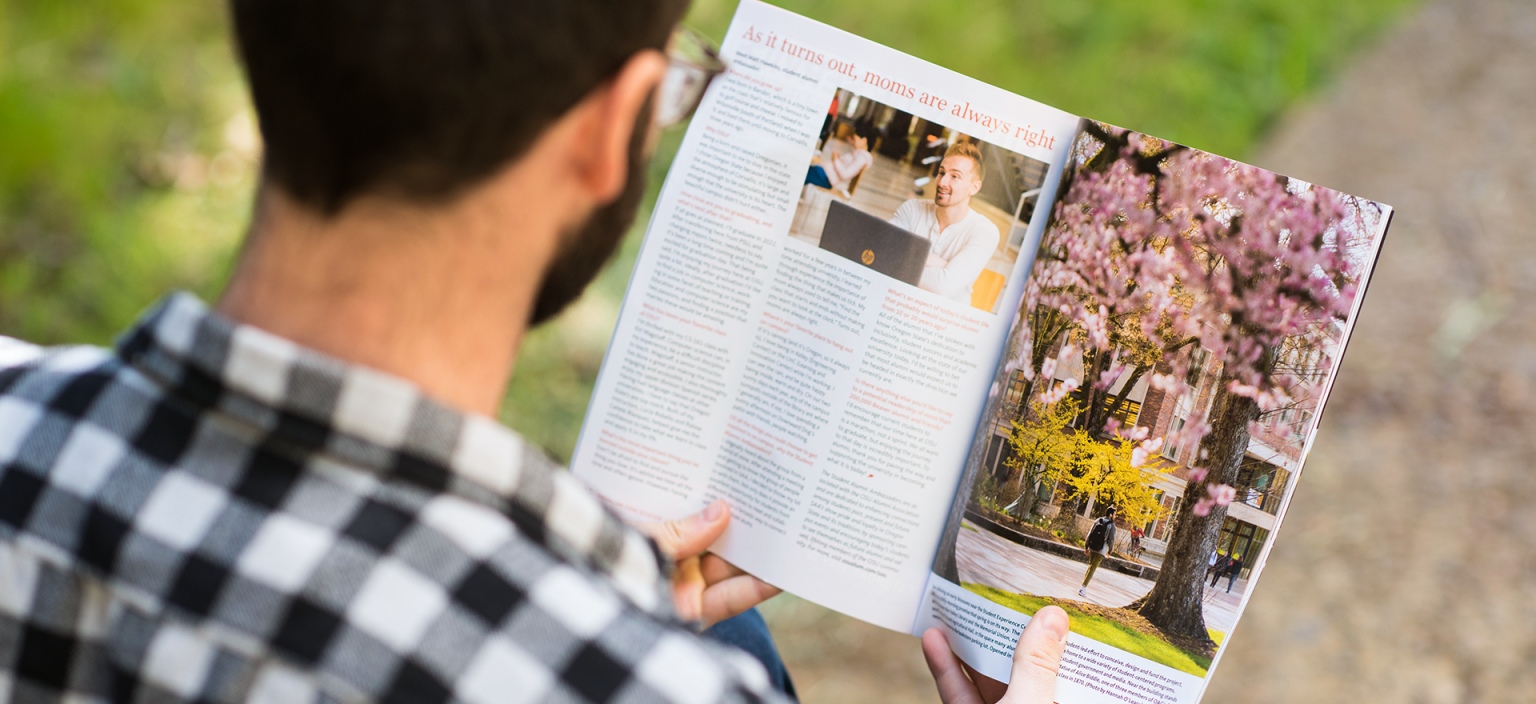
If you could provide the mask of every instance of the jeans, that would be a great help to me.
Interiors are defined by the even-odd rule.
[[[1103,554],[1096,552],[1091,552],[1089,556],[1089,565],[1082,584],[1083,587],[1087,587],[1094,574],[1104,558]]]
[[[829,178],[824,168],[819,165],[813,165],[809,167],[806,182],[808,184],[813,185],[828,189],[832,188]]]
[[[774,687],[792,700],[797,700],[792,680],[780,657],[771,635],[761,614],[755,608],[716,624],[705,631],[704,636],[718,642],[744,650],[763,664]]]

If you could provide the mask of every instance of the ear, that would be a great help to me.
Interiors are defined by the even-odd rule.
[[[635,54],[605,83],[596,88],[573,109],[580,126],[575,132],[576,140],[571,146],[577,159],[578,175],[587,192],[597,203],[605,204],[619,196],[626,184],[630,146],[641,110],[649,106],[648,98],[653,95],[667,68],[667,60],[660,51],[644,50]],[[645,126],[650,124],[649,116],[645,116]]]

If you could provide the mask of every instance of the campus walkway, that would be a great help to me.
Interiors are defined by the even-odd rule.
[[[967,520],[957,543],[956,556],[961,582],[972,582],[1011,592],[1093,603],[1101,606],[1124,607],[1147,593],[1154,586],[1152,581],[1101,568],[1096,571],[1085,598],[1077,595],[1087,564],[1024,547],[993,534]],[[1208,628],[1224,633],[1229,632],[1236,619],[1237,608],[1247,580],[1237,580],[1230,594],[1226,593],[1227,579],[1223,577],[1216,588],[1205,587],[1205,616]]]

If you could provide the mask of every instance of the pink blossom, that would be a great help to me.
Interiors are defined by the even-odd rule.
[[[1153,373],[1149,379],[1149,383],[1152,387],[1168,393],[1174,393],[1178,391],[1181,383],[1179,378],[1171,374]]]
[[[1217,485],[1207,485],[1207,492],[1213,501],[1218,505],[1225,506],[1230,504],[1235,497],[1236,491],[1234,487],[1223,484]]]

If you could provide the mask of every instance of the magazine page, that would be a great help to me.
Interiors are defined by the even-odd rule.
[[[720,496],[730,500],[735,520],[716,551],[760,578],[818,603],[890,628],[909,631],[996,360],[1048,207],[1040,199],[1053,189],[1078,119],[766,4],[742,2],[721,50],[729,69],[710,90],[689,128],[657,203],[572,463],[573,472],[623,514],[640,521],[685,516]]]
[[[1032,613],[1051,603],[1068,610],[1073,624],[1056,694],[1062,704],[1113,702],[1197,702],[1265,563],[1313,437],[1392,212],[1388,207],[1134,132],[1084,120],[1063,177],[1062,192],[1040,244],[978,434],[958,510],[938,553],[915,633],[933,625],[948,629],[957,652],[981,673],[1006,680],[1014,643]]]

